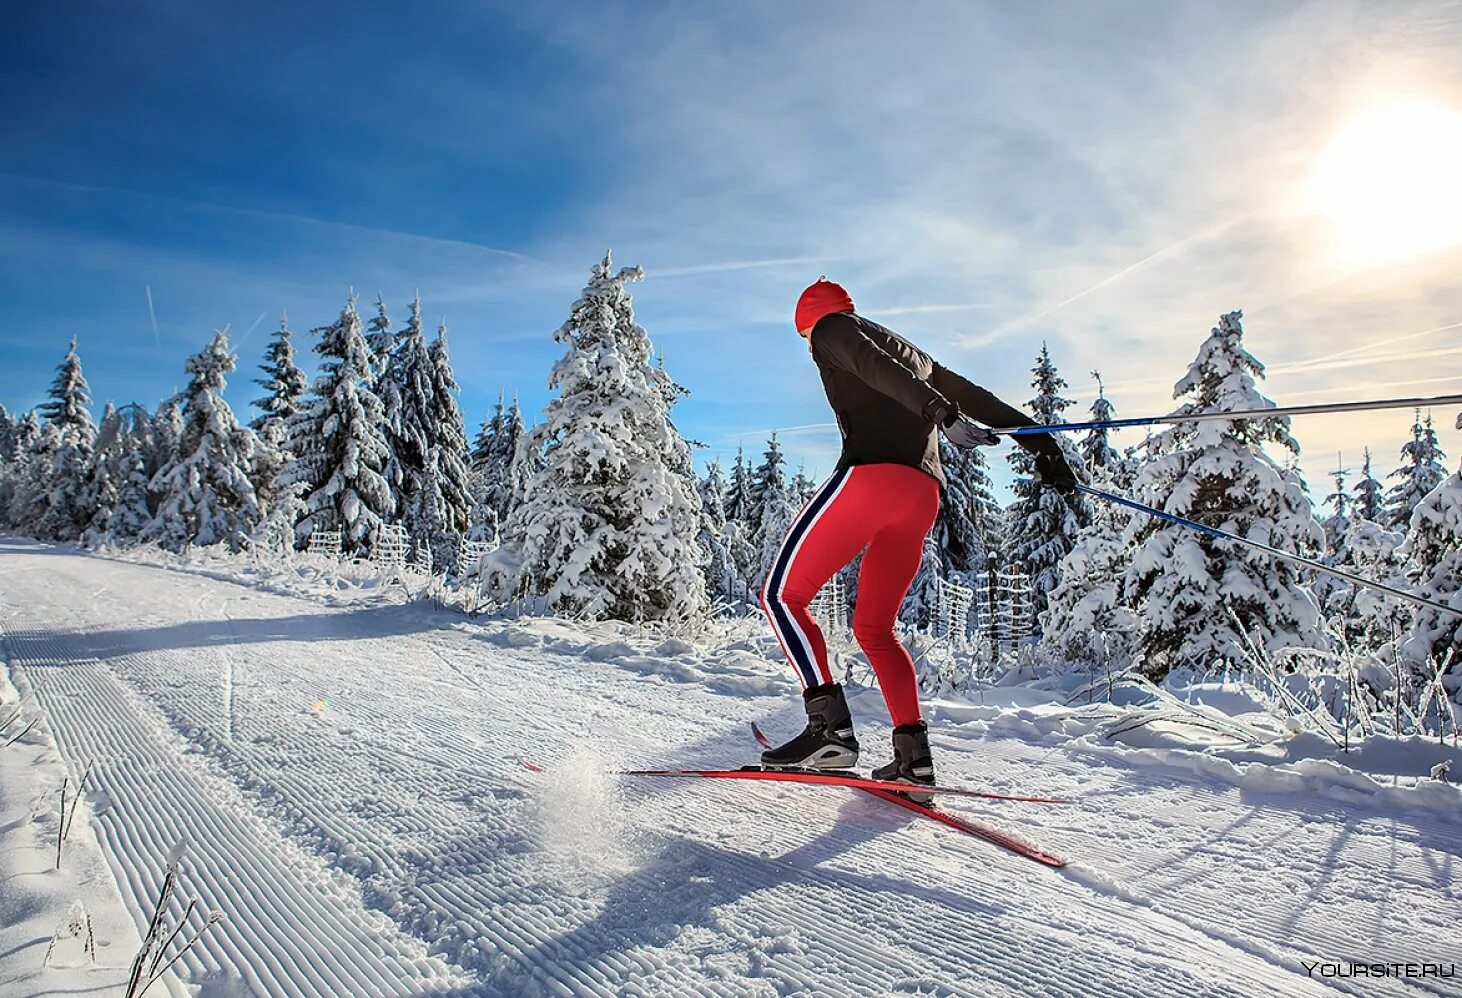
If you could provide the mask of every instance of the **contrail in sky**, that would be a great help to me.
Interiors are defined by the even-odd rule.
[[[235,350],[241,349],[243,345],[247,340],[249,336],[265,317],[266,313],[262,311],[260,314],[235,346]]]
[[[145,285],[150,317],[155,340],[155,344],[160,350],[160,340],[151,291],[149,285]]]
[[[1190,236],[1159,250],[1058,303],[1010,321],[988,332],[964,337],[962,344],[969,347],[985,345],[999,339],[1007,333],[1031,324],[1072,304],[1133,273],[1140,271],[1189,246],[1215,237],[1245,221],[1252,216],[1247,215],[1229,220]]]

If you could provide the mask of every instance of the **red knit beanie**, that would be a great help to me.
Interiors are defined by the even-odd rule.
[[[829,314],[854,310],[854,304],[847,291],[837,283],[829,281],[824,276],[804,290],[799,297],[795,312],[795,327],[799,332],[812,328],[823,317]]]

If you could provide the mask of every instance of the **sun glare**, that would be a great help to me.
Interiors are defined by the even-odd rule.
[[[1350,262],[1379,264],[1428,253],[1462,243],[1462,112],[1425,100],[1404,100],[1375,107],[1346,123],[1325,146],[1310,182],[1314,206],[1332,222],[1336,240],[1336,255]]]

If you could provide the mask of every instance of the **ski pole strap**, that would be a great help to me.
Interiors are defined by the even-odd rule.
[[[1201,412],[1078,423],[1036,424],[1025,426],[994,428],[990,431],[997,435],[1020,436],[1066,432],[1150,426],[1162,424],[1224,420],[1406,408],[1428,408],[1462,404],[1462,394],[1438,396],[1307,405],[1222,412]]]
[[[1165,521],[1196,530],[1212,537],[1228,540],[1310,568],[1316,571],[1343,579],[1353,584],[1387,593],[1395,597],[1419,606],[1462,618],[1462,610],[1331,566],[1267,545],[1148,506],[1120,495],[1078,483],[1077,490],[1082,493],[1138,511]]]

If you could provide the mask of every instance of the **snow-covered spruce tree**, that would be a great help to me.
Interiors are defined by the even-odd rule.
[[[35,527],[36,535],[50,540],[69,541],[78,539],[89,522],[90,512],[83,504],[84,480],[95,442],[95,429],[87,407],[91,401],[74,338],[52,384],[48,401],[39,407],[40,413],[58,433],[49,468],[45,472],[45,491],[44,508]]]
[[[432,551],[434,565],[454,569],[458,548],[458,538],[468,530],[472,500],[467,462],[468,450],[465,422],[457,401],[459,388],[452,371],[447,343],[447,328],[443,321],[428,349],[429,377],[433,407],[434,444],[426,462],[431,475],[424,483],[424,491],[432,491],[438,510],[429,526],[418,516],[412,536],[414,545],[429,544]]]
[[[10,467],[8,496],[4,512],[9,527],[30,536],[38,536],[40,522],[48,507],[48,482],[54,456],[60,442],[60,431],[49,422],[42,422],[34,410],[22,417],[16,440],[15,458]]]
[[[1062,560],[1059,585],[1050,593],[1048,606],[1042,617],[1041,658],[1061,671],[1072,667],[1085,672],[1104,670],[1120,673],[1131,664],[1134,646],[1135,615],[1128,603],[1123,583],[1130,553],[1124,539],[1134,515],[1117,504],[1097,503],[1071,552]],[[1114,483],[1097,477],[1097,487],[1112,488]]]
[[[1084,672],[1108,671],[1119,672],[1127,668],[1132,660],[1135,618],[1122,586],[1129,556],[1124,538],[1134,516],[1128,509],[1111,502],[1095,502],[1072,550],[1061,561],[1058,586],[1049,593],[1048,606],[1041,618],[1040,658],[1061,672],[1071,667]],[[1105,431],[1091,431],[1080,446],[1090,480],[1095,488],[1126,493],[1136,473],[1135,462],[1109,448]],[[1102,395],[1092,407],[1092,421],[1111,421],[1116,413]]]
[[[261,413],[249,425],[257,432],[262,431],[267,423],[273,421],[285,426],[299,410],[309,385],[307,374],[296,365],[291,331],[288,327],[287,314],[282,313],[279,326],[266,349],[264,363],[259,366],[264,376],[253,382],[264,389],[266,394],[252,403]]]
[[[370,320],[365,333],[366,341],[371,353],[372,365],[371,381],[378,395],[383,395],[381,384],[388,378],[393,352],[399,340],[391,331],[391,324],[383,298],[378,291],[376,303],[376,315]],[[419,293],[416,297],[415,311],[419,314]]]
[[[1347,648],[1363,653],[1375,653],[1394,644],[1397,626],[1409,619],[1409,607],[1390,596],[1370,588],[1335,580],[1324,592],[1322,604],[1326,617],[1333,628],[1343,635]],[[1376,522],[1352,517],[1340,539],[1340,546],[1328,563],[1344,570],[1375,581],[1405,588],[1408,584],[1401,572],[1402,564],[1398,553],[1405,535],[1387,529]]]
[[[147,466],[150,477],[178,460],[183,424],[180,405],[182,396],[175,396],[161,402],[151,421],[150,443]]]
[[[481,474],[487,466],[492,455],[494,438],[501,431],[505,414],[504,392],[500,391],[499,398],[492,412],[485,417],[476,436],[473,441],[470,455],[469,468],[475,474]]]
[[[1353,502],[1346,486],[1343,458],[1339,458],[1341,463],[1331,475],[1334,482],[1334,490],[1325,498],[1323,506],[1328,514],[1321,520],[1321,525],[1325,532],[1325,549],[1328,555],[1332,557],[1338,553],[1351,522]]]
[[[1403,465],[1387,477],[1400,480],[1391,489],[1387,497],[1386,523],[1393,529],[1405,531],[1409,528],[1412,512],[1421,501],[1446,478],[1445,455],[1440,446],[1430,413],[1423,420],[1420,410],[1416,410],[1412,439],[1403,446],[1401,452]]]
[[[519,451],[525,432],[519,401],[516,396],[510,410],[503,410],[503,399],[500,393],[498,404],[489,420],[485,420],[473,449],[473,468],[476,478],[474,505],[485,511],[475,514],[481,522],[495,519],[498,523],[505,521],[520,495],[521,488],[534,471],[531,459],[527,465],[519,465]]]
[[[816,490],[817,483],[805,473],[805,465],[799,464],[798,471],[789,484],[789,493],[794,503],[800,507],[808,501]]]
[[[1232,613],[1255,646],[1271,652],[1288,647],[1324,647],[1315,599],[1296,566],[1285,560],[1152,517],[1134,517],[1124,536],[1132,558],[1122,582],[1137,614],[1140,668],[1155,679],[1177,666],[1210,667],[1221,661],[1243,666],[1246,643],[1230,618]],[[1309,556],[1319,553],[1324,536],[1300,483],[1264,450],[1266,443],[1295,454],[1298,450],[1286,416],[1180,424],[1154,438],[1148,452],[1153,455],[1134,483],[1137,501],[1284,550]],[[1244,348],[1240,311],[1224,314],[1175,389],[1175,398],[1186,399],[1176,413],[1217,412],[1274,408],[1274,403],[1256,389],[1255,377],[1263,377],[1263,365]]]
[[[419,297],[411,305],[410,317],[389,354],[391,362],[377,385],[383,409],[388,455],[383,471],[395,498],[396,508],[409,536],[416,536],[414,516],[426,472],[429,454],[435,439],[436,406],[431,374],[431,363],[421,318]]]
[[[251,475],[262,513],[269,525],[266,547],[271,549],[285,545],[280,520],[299,514],[293,503],[298,497],[299,486],[283,484],[282,475],[292,459],[289,449],[289,423],[300,410],[309,381],[296,363],[286,314],[282,313],[279,327],[266,350],[265,361],[259,367],[265,376],[254,381],[266,390],[266,395],[253,403],[261,414],[250,423],[257,437]],[[292,511],[288,515],[274,508],[280,504],[290,505]],[[286,524],[292,544],[293,520]]]
[[[1354,486],[1353,501],[1355,517],[1381,524],[1386,520],[1384,490],[1380,482],[1374,477],[1371,467],[1371,454],[1366,446],[1361,474]]]
[[[705,576],[708,591],[714,599],[726,599],[737,595],[741,588],[736,584],[739,576],[726,535],[725,510],[727,483],[719,461],[712,460],[708,465],[706,476],[699,481],[699,492],[702,510],[702,520],[697,540],[705,559]]]
[[[1135,475],[1134,463],[1110,445],[1110,429],[1099,427],[1087,430],[1077,447],[1089,477],[1103,481],[1107,487],[1124,493]],[[1105,397],[1103,381],[1099,372],[1094,370],[1090,373],[1098,385],[1098,396],[1091,405],[1089,422],[1109,423],[1116,419],[1114,405]]]
[[[303,544],[314,529],[342,530],[342,552],[351,553],[368,546],[386,519],[395,512],[394,499],[383,472],[389,453],[385,437],[381,402],[370,386],[371,357],[352,295],[335,324],[317,329],[322,369],[301,409],[290,422],[288,447],[293,458],[283,477],[283,485],[302,485],[305,511],[296,528],[297,541]]]
[[[546,406],[543,422],[527,432],[519,449],[525,461],[540,453],[545,466],[527,481],[523,500],[503,525],[504,545],[485,560],[485,579],[490,589],[506,597],[524,583],[555,611],[631,621],[686,619],[704,613],[709,607],[696,538],[701,520],[696,485],[677,469],[689,466],[689,447],[672,426],[663,385],[655,375],[649,336],[636,322],[626,282],[643,278],[640,268],[615,269],[607,252],[554,338],[567,349],[551,370],[548,385],[560,393]]]
[[[1413,509],[1410,530],[1397,554],[1405,561],[1407,576],[1412,582],[1418,595],[1462,611],[1462,473],[1453,473],[1431,490]],[[1418,608],[1410,636],[1403,642],[1400,651],[1403,659],[1417,667],[1440,664],[1449,653],[1453,655],[1452,676],[1462,678],[1462,617],[1429,608]],[[1462,688],[1455,684],[1450,688],[1456,693]]]
[[[106,524],[105,533],[94,538],[94,542],[120,547],[132,545],[140,540],[152,520],[152,496],[151,483],[154,473],[149,467],[149,460],[154,450],[152,418],[141,405],[129,404],[120,410],[121,456],[117,463],[117,498]]]
[[[83,373],[74,337],[50,387],[49,400],[38,407],[40,415],[67,437],[90,444],[95,431],[87,406],[91,403],[89,388]]]
[[[986,571],[989,555],[995,552],[1002,529],[1002,511],[996,499],[984,451],[979,448],[957,449],[941,439],[941,461],[945,471],[947,484],[941,496],[941,510],[936,526],[942,530],[941,548],[945,566],[951,577],[967,585],[973,584],[973,576]]]
[[[752,478],[751,470],[745,458],[744,447],[738,446],[736,459],[733,465],[728,483],[725,514],[728,521],[737,521],[744,524],[751,523],[753,519]]]
[[[983,456],[977,448],[957,449],[941,438],[940,453],[947,484],[941,492],[939,512],[925,540],[920,566],[900,613],[900,620],[914,626],[927,626],[936,608],[940,581],[973,586],[974,576],[986,569],[989,535],[986,531],[995,504]]]
[[[1042,487],[1034,481],[1035,460],[1024,448],[1014,448],[1009,458],[1015,477],[1012,487],[1016,500],[1007,512],[1008,539],[1005,549],[1007,561],[1021,565],[1029,580],[1031,601],[1038,620],[1047,603],[1049,593],[1059,583],[1059,564],[1075,545],[1085,513],[1079,500],[1063,496],[1052,489]],[[1074,403],[1059,394],[1067,385],[1051,359],[1047,346],[1044,342],[1032,372],[1035,395],[1028,404],[1034,419],[1040,424],[1053,425],[1067,422],[1061,414]],[[1059,435],[1058,439],[1073,467],[1079,466],[1079,461]]]
[[[158,511],[143,537],[175,551],[191,545],[206,546],[223,543],[235,552],[245,547],[261,513],[250,475],[256,442],[255,433],[239,423],[222,396],[227,374],[235,370],[237,357],[230,351],[226,331],[219,330],[206,348],[189,359],[185,368],[192,377],[182,396],[182,425],[176,462],[158,471],[151,486],[160,499]]]
[[[0,466],[14,459],[16,439],[19,428],[19,422],[9,412],[4,405],[0,403]]]
[[[96,546],[105,538],[109,521],[116,507],[121,486],[126,476],[125,461],[129,444],[124,435],[121,413],[108,401],[98,427],[93,450],[85,468],[81,489],[80,505],[89,515],[88,523],[81,532],[80,539],[89,546]]]
[[[752,540],[759,553],[753,582],[759,584],[770,572],[778,550],[801,504],[790,494],[785,473],[785,460],[775,430],[769,438],[763,461],[752,474],[750,489]]]

